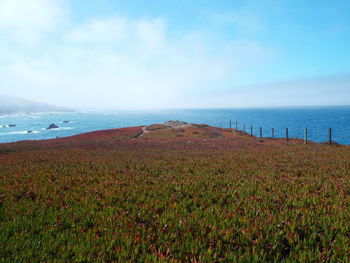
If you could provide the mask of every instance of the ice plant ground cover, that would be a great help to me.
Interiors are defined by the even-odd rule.
[[[350,147],[310,143],[306,146],[299,139],[290,141],[265,139],[261,140],[242,134],[237,134],[231,130],[200,125],[176,128],[154,125],[143,134],[143,126],[95,132],[66,138],[43,141],[27,141],[10,144],[0,144],[0,262],[51,262],[55,261],[78,262],[294,262],[350,261]]]

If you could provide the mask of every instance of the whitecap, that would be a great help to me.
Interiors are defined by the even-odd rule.
[[[41,130],[55,131],[66,130],[71,130],[75,128],[72,127],[61,127],[57,128],[49,129],[45,128],[41,128]]]
[[[32,131],[32,133],[28,133],[28,131],[11,131],[13,132],[1,133],[0,134],[1,135],[14,135],[29,134],[36,134],[40,132],[36,131]]]
[[[38,131],[30,131],[32,132],[27,131],[27,134],[38,134],[40,132]]]

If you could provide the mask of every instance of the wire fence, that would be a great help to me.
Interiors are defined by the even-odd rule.
[[[247,124],[245,122],[235,121],[230,120],[228,121],[218,121],[212,122],[209,124],[216,127],[225,128],[231,128],[241,133],[259,138],[284,139],[288,141],[292,139],[303,139],[305,144],[313,141],[331,144],[339,144],[336,140],[337,137],[340,138],[342,134],[339,130],[335,130],[331,128],[325,128],[323,129],[311,127],[290,128],[286,127],[265,127],[257,125]]]

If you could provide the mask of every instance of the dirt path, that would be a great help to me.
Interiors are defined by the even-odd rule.
[[[138,137],[141,137],[145,135],[146,133],[151,132],[147,130],[146,127],[147,126],[143,127],[142,128],[142,134]]]
[[[146,133],[151,132],[147,130],[145,125],[143,128],[142,126],[142,133],[131,138],[129,139],[134,140],[145,135]]]

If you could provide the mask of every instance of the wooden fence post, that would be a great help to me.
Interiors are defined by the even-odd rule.
[[[304,129],[304,144],[307,144],[308,142],[308,129],[306,126]]]
[[[272,129],[272,140],[276,139],[275,138],[275,131],[273,127]]]
[[[289,139],[289,132],[287,127],[286,129],[286,140],[288,143]]]
[[[251,134],[249,135],[253,136],[253,126],[251,126]]]
[[[332,142],[332,130],[330,127],[328,130],[329,143],[331,146]]]
[[[262,138],[262,127],[260,127],[260,138]]]

